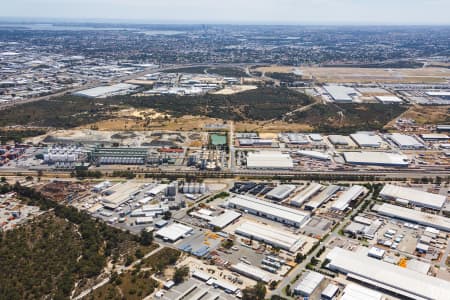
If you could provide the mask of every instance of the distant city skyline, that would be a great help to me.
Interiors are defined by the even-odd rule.
[[[91,21],[124,21],[148,23],[197,23],[222,24],[226,23],[235,24],[280,24],[369,25],[450,25],[450,19],[448,15],[450,8],[450,1],[446,0],[317,0],[229,0],[220,2],[208,0],[166,0],[162,1],[144,0],[19,0],[3,2],[0,14],[0,18],[16,19],[39,20],[43,19]]]

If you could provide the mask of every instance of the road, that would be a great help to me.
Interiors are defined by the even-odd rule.
[[[286,297],[284,290],[291,280],[301,273],[305,269],[307,264],[310,262],[311,258],[316,256],[317,253],[323,245],[326,245],[330,240],[338,235],[338,233],[347,223],[358,211],[359,209],[364,203],[366,199],[371,199],[373,194],[368,194],[364,199],[358,206],[357,208],[353,209],[351,213],[344,218],[339,224],[320,244],[315,250],[311,253],[299,264],[293,269],[291,271],[288,276],[285,276],[278,285],[276,289],[272,291],[269,291],[270,295],[280,295]],[[291,287],[294,288],[294,286]]]

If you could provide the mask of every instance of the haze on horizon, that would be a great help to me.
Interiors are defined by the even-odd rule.
[[[448,15],[450,8],[450,1],[446,0],[244,0],[213,1],[209,0],[164,0],[160,1],[150,0],[17,0],[4,2],[0,13],[1,18],[10,18],[74,20],[122,20],[153,23],[223,23],[256,24],[334,24],[425,25],[450,25],[450,19]]]

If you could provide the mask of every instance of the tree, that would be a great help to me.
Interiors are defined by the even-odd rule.
[[[255,286],[247,288],[242,291],[243,292],[243,296],[242,299],[245,300],[264,300],[265,298],[266,292],[266,288],[263,282],[258,282]]]
[[[164,221],[165,220],[168,220],[172,217],[172,213],[170,211],[166,211],[163,216]]]
[[[7,179],[5,178],[7,177],[1,177],[0,180],[2,183],[5,183]]]
[[[141,245],[146,246],[150,246],[152,244],[153,240],[153,236],[152,232],[150,232],[144,229],[144,230],[141,231],[141,233],[139,241]]]
[[[177,284],[182,283],[184,280],[189,274],[189,268],[188,266],[184,266],[180,268],[176,268],[175,272],[174,273],[173,278],[172,278],[176,285]]]

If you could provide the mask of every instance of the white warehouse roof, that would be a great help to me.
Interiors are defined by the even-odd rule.
[[[401,154],[385,152],[343,152],[344,158],[347,163],[362,165],[388,166],[407,167],[409,164],[407,156]]]
[[[307,187],[291,199],[290,203],[295,206],[300,206],[307,201],[313,196],[320,191],[323,187],[324,186],[318,183],[314,182]]]
[[[366,189],[362,186],[358,185],[355,185],[350,188],[341,194],[332,206],[331,209],[336,210],[342,211],[346,209],[351,201],[352,201],[358,198],[365,190]]]
[[[264,151],[260,152],[249,152],[247,156],[247,168],[266,169],[292,169],[294,165],[293,166],[293,161],[289,154],[284,154],[278,151]]]
[[[343,293],[341,300],[381,300],[382,298],[382,294],[374,290],[369,289],[359,285],[351,283],[349,283],[344,290]]]
[[[378,212],[379,214],[408,221],[422,225],[431,227],[449,232],[450,232],[450,218],[443,217],[441,216],[423,212],[394,205],[384,203],[381,205],[375,205],[373,210]]]
[[[420,142],[416,139],[416,138],[412,136],[399,133],[394,133],[389,136],[389,137],[395,144],[401,148],[422,148],[425,146]]]
[[[275,227],[254,222],[245,222],[235,229],[235,233],[247,237],[253,237],[253,239],[257,240],[288,251],[295,252],[301,248],[305,242],[304,236],[294,234],[285,230],[275,228]]]
[[[316,272],[311,271],[307,273],[307,275],[303,278],[302,278],[298,285],[294,288],[294,293],[309,297],[321,283],[325,278],[325,276],[321,274]]]
[[[366,283],[376,287],[408,297],[416,299],[432,299],[441,300],[448,299],[448,293],[450,290],[450,282],[423,274],[369,257],[363,254],[350,251],[335,247],[326,257],[331,261],[328,265],[329,268],[346,274],[349,277]]]
[[[391,95],[386,95],[388,96],[376,96],[376,99],[381,102],[384,103],[402,103],[403,101],[399,97]]]
[[[380,136],[377,135],[373,133],[365,133],[361,132],[359,133],[351,134],[350,137],[361,147],[372,147],[376,148],[380,147],[383,141]]]
[[[240,262],[236,264],[231,266],[232,270],[243,275],[259,281],[268,282],[274,278],[274,275],[257,267],[253,266]]]
[[[181,224],[175,223],[168,226],[164,227],[156,232],[155,235],[158,236],[162,237],[163,239],[167,239],[173,242],[174,242],[188,234],[194,230],[192,228]]]
[[[389,198],[393,200],[399,199],[408,201],[410,203],[417,206],[425,207],[439,210],[443,208],[447,198],[446,196],[427,192],[411,188],[387,184],[383,188],[380,192],[380,196],[384,198]]]
[[[352,102],[353,100],[353,96],[359,95],[358,94],[358,92],[353,88],[344,86],[334,85],[326,85],[328,86],[324,86],[324,88],[327,92],[333,99],[334,100],[338,102]]]
[[[268,193],[266,195],[267,199],[268,198],[279,200],[282,200],[288,197],[296,188],[296,185],[284,184],[283,185],[279,185],[272,190]]]
[[[131,90],[138,88],[138,86],[136,85],[128,84],[124,83],[120,83],[118,84],[107,86],[102,86],[85,90],[79,91],[80,92],[75,92],[74,95],[93,98],[104,97]]]
[[[308,157],[323,160],[331,160],[330,155],[327,154],[322,152],[316,151],[304,150],[300,150],[296,152],[298,153],[297,154]]]
[[[241,216],[241,213],[236,212],[232,210],[227,210],[222,214],[216,217],[214,217],[210,222],[209,220],[209,225],[216,227],[223,228],[227,226],[231,223],[233,222]]]
[[[266,218],[273,219],[279,222],[285,222],[299,227],[303,225],[309,218],[309,213],[308,213],[284,206],[268,202],[254,197],[243,195],[238,195],[231,197],[228,201],[229,206],[243,210],[246,210],[254,214],[258,213],[263,214]]]

